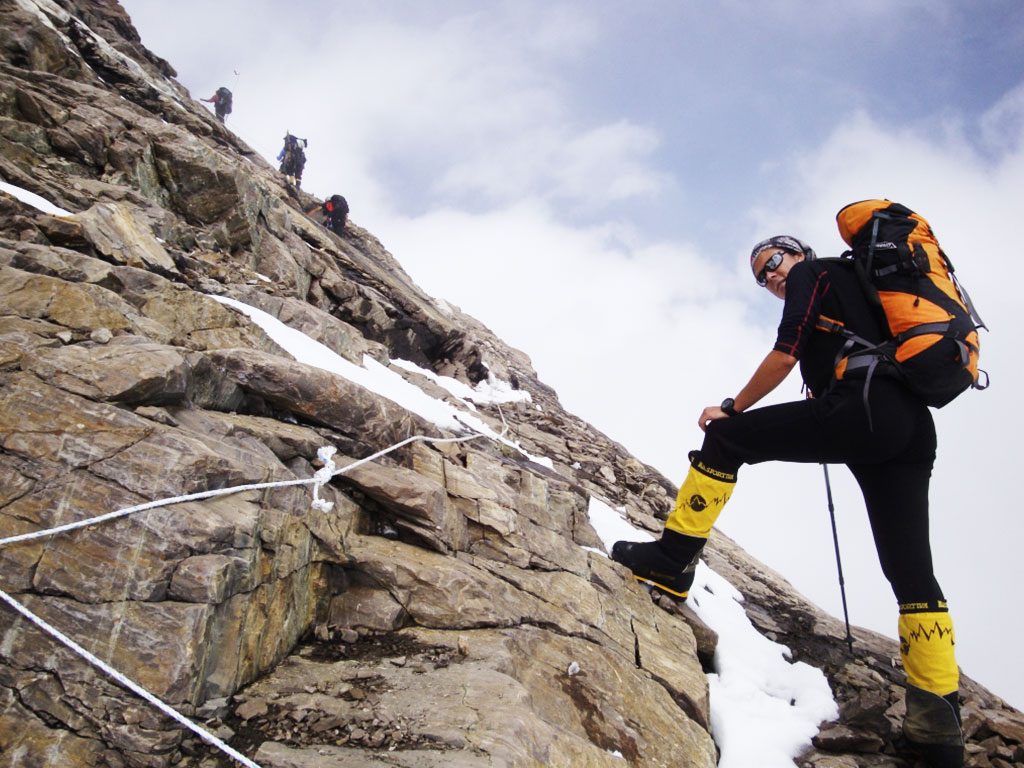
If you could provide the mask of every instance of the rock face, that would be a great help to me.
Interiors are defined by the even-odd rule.
[[[715,766],[706,670],[715,638],[689,611],[654,603],[625,570],[608,560],[586,513],[591,495],[626,511],[634,522],[657,532],[676,488],[561,406],[522,352],[510,348],[473,319],[423,293],[372,235],[354,224],[339,238],[301,214],[316,201],[296,194],[269,165],[189,97],[169,65],[143,48],[126,14],[111,0],[22,0],[0,4],[0,177],[75,214],[49,215],[6,195],[0,196],[0,539],[164,498],[241,485],[312,478],[320,446],[336,446],[342,466],[413,436],[451,437],[430,421],[344,378],[296,360],[243,315],[212,297],[228,297],[265,311],[356,365],[370,357],[441,400],[450,396],[427,377],[389,362],[401,359],[472,386],[493,376],[530,397],[508,406],[480,405],[474,415],[509,440],[411,444],[335,478],[322,492],[331,509],[311,509],[308,485],[253,490],[161,507],[63,534],[0,546],[0,588],[99,657],[263,766]],[[0,766],[210,766],[231,764],[229,759],[113,681],[5,605],[0,608]],[[801,598],[786,582],[716,533],[707,562],[741,591],[755,626],[828,674],[842,711],[799,762],[809,766],[910,766],[898,738],[901,674],[895,642],[859,629],[857,657],[846,652],[841,624]],[[972,766],[1006,766],[1024,762],[1024,717],[967,679],[961,691]]]

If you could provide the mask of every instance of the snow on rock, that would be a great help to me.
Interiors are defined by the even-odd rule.
[[[54,204],[42,197],[36,194],[15,185],[0,180],[0,191],[4,192],[48,215],[70,217],[75,215],[73,213]]]
[[[700,561],[687,603],[705,623],[718,634],[714,673],[708,674],[711,696],[712,734],[721,751],[719,768],[792,768],[794,758],[809,745],[821,722],[838,717],[838,709],[827,679],[821,671],[802,662],[789,662],[789,649],[764,637],[751,623],[744,610],[742,595],[724,579]],[[625,509],[615,509],[592,495],[589,505],[589,519],[609,552],[617,540],[653,541],[651,534],[634,526],[625,519]]]

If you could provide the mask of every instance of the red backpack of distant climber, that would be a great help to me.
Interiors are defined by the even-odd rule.
[[[852,250],[842,255],[851,260],[871,303],[879,311],[889,338],[881,344],[871,344],[838,327],[823,328],[850,338],[850,352],[835,366],[837,380],[866,368],[868,377],[880,364],[893,368],[929,406],[942,407],[969,388],[984,389],[988,384],[988,375],[979,383],[979,329],[985,327],[966,292],[955,277],[953,265],[939,245],[927,221],[903,205],[884,200],[866,200],[843,207],[836,216],[840,234]]]

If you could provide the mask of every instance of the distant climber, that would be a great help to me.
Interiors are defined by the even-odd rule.
[[[308,140],[291,135],[289,131],[284,138],[284,145],[277,158],[280,163],[280,172],[286,176],[287,180],[297,188],[301,187],[301,178],[306,160],[304,149],[308,144]]]
[[[226,115],[231,113],[232,109],[232,93],[228,88],[221,86],[210,99],[200,99],[201,101],[214,104],[215,114],[218,120],[223,123]]]
[[[335,194],[322,204],[307,210],[308,215],[320,214],[324,217],[323,222],[328,229],[340,235],[345,232],[349,205],[343,196]]]

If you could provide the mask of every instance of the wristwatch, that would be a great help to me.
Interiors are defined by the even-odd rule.
[[[734,406],[734,399],[730,397],[722,401],[720,408],[730,417],[736,416],[737,412]]]

